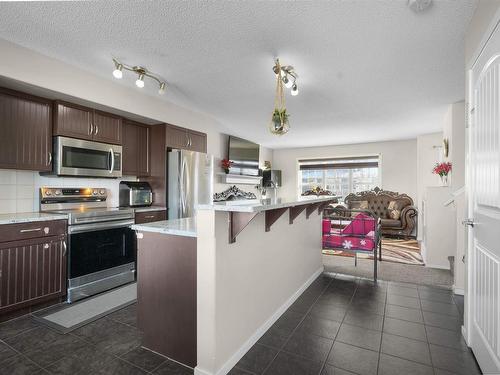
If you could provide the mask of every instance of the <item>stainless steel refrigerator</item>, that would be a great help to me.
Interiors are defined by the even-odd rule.
[[[197,204],[212,203],[214,184],[214,157],[206,154],[192,151],[182,150],[172,150],[167,152],[167,188],[168,219],[175,219],[195,216],[195,208]]]

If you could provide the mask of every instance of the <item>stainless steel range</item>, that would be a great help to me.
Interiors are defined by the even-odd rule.
[[[52,188],[42,187],[40,191],[40,210],[45,212],[64,213],[68,215],[68,281],[67,302],[72,302],[133,281],[135,277],[136,245],[134,232],[129,228],[134,222],[134,209],[107,208],[107,191],[103,188]]]

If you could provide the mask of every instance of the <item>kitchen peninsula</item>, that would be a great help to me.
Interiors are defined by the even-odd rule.
[[[321,210],[331,202],[333,197],[263,200],[255,203],[243,204],[233,202],[199,205],[196,218],[163,221],[151,224],[133,225],[138,235],[138,324],[144,332],[143,346],[196,369],[194,374],[205,375],[226,374],[263,334],[323,270],[321,255]]]

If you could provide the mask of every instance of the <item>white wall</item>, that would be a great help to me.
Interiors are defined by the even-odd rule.
[[[269,232],[265,232],[265,214],[260,212],[244,229],[233,244],[228,244],[228,213],[209,210],[199,210],[197,218],[198,243],[197,262],[197,349],[198,363],[194,374],[203,375],[226,374],[271,325],[300,294],[310,281],[323,270],[321,250],[321,216],[315,213],[306,219],[304,211],[290,226],[287,212],[276,221]]]
[[[298,193],[298,159],[309,158],[336,157],[362,156],[379,154],[381,159],[381,188],[407,194],[415,200],[417,192],[416,186],[417,178],[417,169],[416,165],[417,151],[417,144],[416,139],[398,141],[319,147],[306,148],[284,149],[274,150],[273,155],[274,164],[273,169],[282,169],[282,178],[283,186],[279,192],[279,196],[296,196]]]
[[[124,176],[120,179],[92,178],[59,177],[55,176],[40,176],[38,172],[14,170],[0,169],[0,188],[2,191],[2,195],[0,199],[0,214],[39,211],[39,189],[42,187],[86,187],[103,188],[107,189],[108,193],[107,203],[108,207],[117,207],[119,204],[119,181],[135,181],[137,177],[131,176]]]
[[[466,134],[465,111],[465,102],[461,101],[450,105],[446,114],[443,131],[443,136],[449,140],[449,154],[447,160],[452,162],[453,167],[450,180],[451,186],[451,191],[455,193],[465,185],[466,161]],[[455,200],[453,204],[455,209],[455,224],[456,248],[454,274],[454,290],[462,294],[465,287],[465,265],[462,260],[465,253],[467,237],[465,229],[461,222],[467,217],[466,193],[463,192],[455,196]]]
[[[450,180],[452,191],[459,189],[465,185],[465,159],[466,151],[465,147],[466,141],[465,112],[465,102],[461,101],[450,105],[446,113],[443,130],[443,137],[449,139],[449,154],[447,160],[453,163],[453,167]]]
[[[497,12],[500,11],[500,1],[496,0],[479,0],[474,14],[467,30],[465,37],[465,58],[466,68],[469,69],[473,58],[480,48],[481,47],[481,43],[486,36],[488,30]]]
[[[147,95],[136,89],[123,86],[116,82],[99,77],[81,69],[4,40],[0,39],[0,75],[15,80],[66,95],[158,121],[177,125],[207,133],[207,153],[215,155],[217,166],[221,158],[227,157],[227,136],[223,134],[226,130],[213,118],[204,114],[187,109],[171,103],[158,96]],[[36,210],[38,205],[38,186],[76,186],[107,187],[110,193],[110,205],[118,206],[118,186],[119,180],[103,179],[57,178],[40,177],[38,173],[19,171],[0,171],[0,184],[9,185],[5,199],[0,199],[0,212],[9,213]],[[262,148],[262,160],[272,160],[272,150]],[[215,191],[221,191],[228,187],[216,180]],[[259,193],[253,186],[245,185],[242,189]],[[31,193],[27,192],[32,184]]]
[[[418,239],[423,240],[423,200],[426,188],[430,187],[441,186],[440,178],[431,172],[436,162],[440,162],[442,159],[442,148],[440,148],[442,144],[443,135],[442,131],[437,133],[426,134],[417,137],[417,195],[416,204],[419,210],[418,225]],[[424,261],[426,256],[425,251],[425,247],[423,247],[423,253]]]
[[[26,83],[120,110],[163,122],[169,123],[204,132],[208,134],[208,152],[217,156],[223,156],[225,152],[221,132],[223,128],[216,120],[209,116],[179,106],[171,103],[158,96],[147,95],[136,89],[124,86],[111,80],[104,79],[81,69],[4,40],[0,40],[0,75]]]

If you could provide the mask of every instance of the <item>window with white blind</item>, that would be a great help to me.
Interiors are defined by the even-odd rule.
[[[330,190],[336,195],[344,197],[353,192],[360,192],[366,190],[370,190],[380,185],[379,156],[359,156],[361,157],[341,158],[315,159],[307,159],[299,160],[299,190],[301,194],[318,186],[326,190]]]

